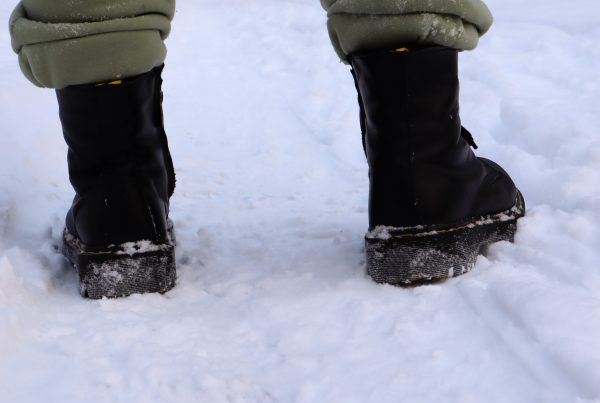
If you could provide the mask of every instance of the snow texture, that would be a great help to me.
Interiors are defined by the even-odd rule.
[[[515,244],[496,244],[467,275],[440,284],[406,289],[374,284],[365,274],[363,239],[367,224],[367,170],[361,147],[355,89],[347,67],[339,63],[328,41],[324,14],[316,0],[179,1],[165,77],[165,117],[179,181],[171,206],[178,239],[178,286],[166,295],[137,295],[126,299],[91,301],[79,297],[76,275],[56,252],[71,194],[54,93],[30,86],[19,73],[6,30],[0,30],[0,132],[0,400],[4,402],[334,402],[466,402],[600,402],[600,101],[600,7],[597,0],[488,0],[497,22],[476,51],[461,54],[462,119],[479,143],[479,154],[496,160],[510,172],[528,200],[529,215],[521,221]],[[0,20],[6,21],[13,4],[0,2]]]

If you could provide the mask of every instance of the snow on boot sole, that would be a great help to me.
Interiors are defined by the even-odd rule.
[[[80,293],[83,297],[93,299],[125,297],[136,293],[165,293],[174,287],[176,280],[176,271],[175,248],[172,226],[169,231],[171,241],[164,244],[155,244],[149,241],[133,242],[111,247],[97,251],[87,251],[76,238],[65,229],[63,235],[63,246],[62,253],[78,271]]]
[[[443,280],[463,274],[471,270],[475,264],[478,255],[490,244],[501,241],[513,242],[517,226],[517,220],[525,215],[525,204],[522,196],[519,192],[515,206],[503,212],[481,217],[457,226],[446,226],[436,225],[399,228],[380,226],[365,235],[368,274],[377,282],[399,285],[415,285]]]

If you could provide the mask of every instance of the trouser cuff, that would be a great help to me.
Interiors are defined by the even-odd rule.
[[[18,53],[20,66],[24,74],[31,82],[40,87],[61,88],[71,85],[85,84],[112,80],[142,74],[163,63],[166,56],[166,49],[163,40],[168,35],[170,28],[170,17],[160,14],[148,14],[127,18],[117,18],[108,20],[77,23],[51,23],[29,19],[24,7],[20,4],[13,13],[10,20],[10,28],[13,50]]]
[[[347,62],[348,56],[355,53],[412,45],[440,45],[459,50],[470,50],[476,47],[480,38],[492,26],[492,14],[481,0],[464,0],[450,3],[446,0],[433,0],[429,1],[411,0],[404,2],[400,7],[396,1],[384,0],[377,2],[361,0],[321,0],[323,7],[328,11],[328,30],[335,50],[342,61]]]

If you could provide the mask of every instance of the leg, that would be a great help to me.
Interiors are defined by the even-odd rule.
[[[494,162],[476,157],[470,147],[477,148],[470,133],[462,127],[459,115],[458,50],[474,48],[480,35],[491,25],[491,14],[479,0],[457,2],[437,1],[407,1],[399,12],[397,2],[387,1],[377,5],[372,2],[353,0],[324,3],[329,13],[329,27],[334,46],[342,59],[351,65],[359,97],[364,144],[370,171],[369,231],[366,236],[367,270],[376,281],[398,284],[405,284],[444,279],[464,273],[472,268],[478,255],[489,243],[513,239],[517,220],[525,214],[523,198],[506,172]]]
[[[162,40],[168,34],[175,1],[155,0],[149,1],[85,0],[67,1],[23,0],[11,17],[11,35],[24,73],[35,85],[56,88],[63,133],[68,146],[69,175],[76,194],[67,215],[63,239],[63,252],[78,270],[81,295],[92,298],[116,297],[145,292],[165,292],[175,285],[174,239],[169,218],[169,200],[175,188],[175,177],[162,120],[161,72],[166,50]]]

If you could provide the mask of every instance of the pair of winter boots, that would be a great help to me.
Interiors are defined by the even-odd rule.
[[[370,226],[366,238],[367,271],[375,281],[399,285],[438,281],[464,273],[473,267],[477,256],[488,244],[504,240],[513,241],[517,219],[525,214],[523,198],[506,172],[492,161],[476,157],[470,147],[476,147],[471,134],[460,125],[458,91],[457,50],[435,46],[400,52],[390,51],[353,55],[350,60],[359,98],[363,142],[369,166],[370,188],[369,214]],[[76,195],[67,216],[63,239],[63,252],[79,272],[81,294],[88,298],[119,297],[134,293],[165,292],[174,286],[176,277],[175,242],[172,224],[169,220],[169,200],[175,188],[175,176],[162,118],[161,67],[148,73],[116,83],[67,87],[57,91],[64,136],[69,147],[69,173]]]

